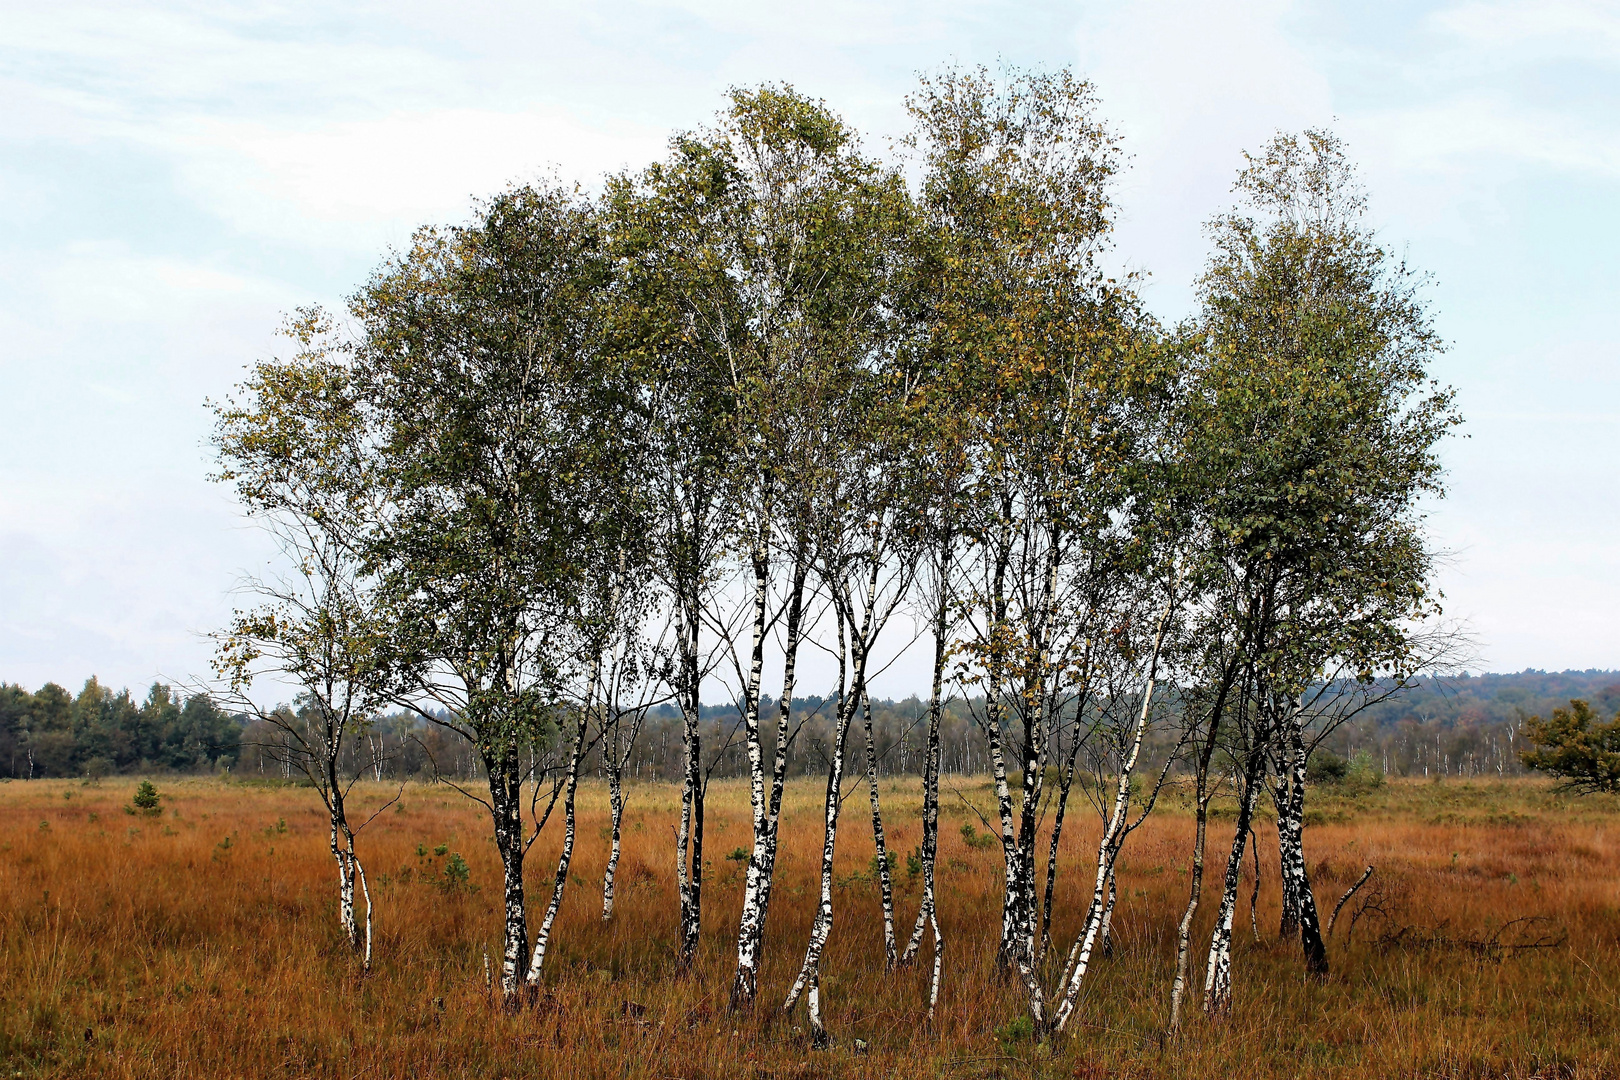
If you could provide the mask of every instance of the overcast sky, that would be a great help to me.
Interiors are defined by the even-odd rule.
[[[208,483],[206,399],[223,396],[252,360],[271,354],[283,312],[306,302],[339,303],[416,224],[463,220],[474,198],[544,174],[584,181],[658,156],[671,132],[705,123],[730,85],[782,80],[830,102],[880,151],[905,130],[901,102],[919,72],[947,62],[1071,66],[1094,82],[1132,161],[1119,189],[1118,258],[1150,276],[1146,297],[1161,318],[1184,315],[1206,247],[1200,224],[1227,205],[1240,154],[1280,128],[1333,125],[1361,164],[1382,238],[1434,278],[1429,295],[1450,348],[1436,374],[1459,389],[1467,436],[1445,445],[1451,495],[1431,513],[1449,612],[1472,625],[1486,669],[1620,667],[1620,321],[1620,3],[1161,2],[1157,3],[538,3],[29,3],[0,1],[0,681],[77,685],[93,672],[117,687],[207,674],[207,632],[228,616],[234,585],[268,556],[264,539],[242,523],[225,492]],[[925,688],[920,672],[901,664],[882,693]]]

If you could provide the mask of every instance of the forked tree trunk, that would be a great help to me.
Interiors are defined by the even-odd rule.
[[[1209,717],[1209,725],[1195,769],[1195,831],[1190,879],[1189,899],[1177,930],[1177,956],[1171,992],[1171,1005],[1168,1032],[1173,1036],[1180,1032],[1182,1009],[1189,980],[1192,926],[1200,900],[1204,872],[1209,802],[1213,795],[1209,782],[1211,764],[1229,695],[1240,668],[1239,651],[1235,650],[1223,674]]]
[[[755,638],[746,715],[752,718],[747,734],[750,768],[754,839],[746,874],[743,905],[738,930],[738,962],[729,1000],[733,1010],[752,1006],[757,993],[757,977],[774,875],[780,807],[784,787],[798,645],[800,636],[807,565],[805,543],[800,542],[795,561],[785,631],[783,688],[779,704],[777,735],[768,797],[766,791],[759,726],[759,686],[765,628],[765,567],[762,558],[756,556]]]
[[[1078,751],[1080,742],[1077,731],[1059,777],[1059,790],[1054,811],[1053,827],[1049,839],[1044,892],[1041,913],[1041,933],[1038,956],[1044,957],[1051,948],[1051,924],[1058,864],[1058,855],[1068,802],[1076,772]],[[1076,725],[1080,724],[1086,697],[1082,694],[1076,712]]]
[[[356,920],[354,897],[355,877],[353,868],[352,839],[345,844],[338,810],[333,809],[330,831],[330,849],[338,871],[340,924],[351,950],[358,952],[362,949],[361,932]]]
[[[1105,916],[1108,912],[1107,890],[1119,853],[1129,829],[1130,784],[1150,719],[1164,637],[1177,599],[1178,576],[1156,630],[1141,706],[1128,749],[1121,758],[1113,807],[1099,843],[1093,894],[1082,932],[1069,953],[1061,986],[1061,995],[1053,1012],[1053,1028],[1059,1032],[1064,1031],[1074,1014],[1092,954],[1101,935]]]
[[[920,846],[923,880],[923,894],[916,922],[899,963],[908,966],[919,952],[926,928],[931,929],[934,937],[934,953],[929,1002],[929,1021],[933,1021],[938,998],[942,967],[943,942],[940,934],[935,907],[935,875],[937,858],[939,805],[938,800],[941,763],[941,732],[943,679],[947,652],[948,618],[948,595],[945,585],[950,540],[947,534],[941,546],[940,587],[934,619],[935,646],[923,786],[922,835]]]
[[[527,985],[532,990],[538,988],[542,969],[553,926],[563,898],[576,836],[576,794],[583,749],[587,734],[589,704],[580,713],[570,758],[564,800],[564,836],[551,896],[536,937],[527,976]]]

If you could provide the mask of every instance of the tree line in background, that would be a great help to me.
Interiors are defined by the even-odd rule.
[[[237,761],[244,730],[242,718],[218,707],[207,694],[184,695],[161,683],[154,684],[143,702],[137,703],[127,689],[114,693],[92,676],[76,696],[52,682],[31,693],[19,685],[0,683],[0,774],[10,778],[85,777],[94,779],[117,773],[163,771],[210,773],[231,768]]]
[[[286,741],[280,727],[218,708],[204,695],[185,696],[157,683],[139,705],[126,689],[115,694],[92,677],[76,696],[52,682],[31,693],[19,685],[0,684],[0,776],[18,779],[164,773],[297,779],[281,751]],[[1402,694],[1370,707],[1322,741],[1317,753],[1347,762],[1361,755],[1380,774],[1398,777],[1524,775],[1523,752],[1537,744],[1527,739],[1525,723],[1581,699],[1602,717],[1620,712],[1620,671],[1593,670],[1474,675],[1443,679],[1413,679]],[[432,780],[437,772],[463,781],[480,778],[477,750],[459,734],[404,712],[389,712],[369,720],[345,743],[343,772],[376,780]],[[879,771],[882,776],[921,776],[929,703],[916,697],[901,700],[871,699]],[[679,781],[682,716],[666,703],[651,710],[627,753],[626,781]],[[941,767],[945,774],[976,775],[988,771],[986,746],[967,703],[952,699],[943,704],[940,727]],[[832,703],[813,694],[802,699],[807,735],[789,746],[788,776],[812,775],[825,766],[811,746],[824,743]],[[702,709],[705,738],[722,747],[738,713],[734,705],[705,704]],[[735,737],[715,768],[717,778],[744,777],[749,765]],[[581,763],[584,774],[603,780],[607,762],[599,745],[589,749]],[[1150,764],[1169,749],[1162,739],[1149,751]],[[1180,688],[1169,688],[1165,704],[1174,710]],[[1329,779],[1335,765],[1317,767],[1314,774]]]
[[[259,744],[311,781],[328,808],[344,929],[370,963],[368,890],[350,809],[373,720],[398,710],[467,741],[477,769],[436,775],[487,807],[503,869],[502,997],[516,1008],[538,988],[574,849],[577,782],[599,760],[613,815],[602,915],[610,919],[626,774],[670,707],[678,714],[679,821],[671,852],[680,930],[674,966],[688,965],[702,937],[705,793],[722,768],[747,776],[752,824],[729,1002],[751,1010],[771,907],[783,786],[798,762],[825,777],[821,886],[798,974],[774,1007],[806,1010],[813,1043],[825,1045],[820,962],[835,925],[833,865],[847,797],[860,792],[876,848],[886,971],[932,958],[929,1017],[940,992],[945,948],[934,908],[940,786],[952,724],[974,729],[993,788],[1004,879],[998,970],[1022,989],[1039,1036],[1070,1031],[1094,957],[1106,954],[1119,854],[1173,775],[1195,807],[1188,897],[1167,999],[1172,1032],[1188,999],[1219,1016],[1232,1002],[1232,925],[1240,870],[1261,798],[1277,811],[1284,929],[1313,973],[1328,967],[1301,840],[1310,752],[1417,676],[1460,660],[1458,637],[1442,626],[1421,505],[1443,492],[1436,444],[1459,420],[1451,393],[1428,376],[1439,343],[1413,272],[1371,235],[1353,168],[1331,133],[1281,134],[1244,161],[1234,209],[1214,219],[1196,316],[1166,327],[1145,312],[1134,280],[1105,270],[1121,151],[1086,82],[1058,74],[949,70],[924,80],[907,103],[914,126],[894,162],[873,157],[828,107],[781,86],[736,91],[712,127],[674,137],[666,158],[587,192],[554,186],[516,186],[489,199],[467,225],[422,229],[352,296],[345,318],[304,310],[288,326],[293,355],[256,364],[232,400],[217,404],[218,476],[282,545],[285,562],[218,636],[216,701],[277,733]],[[866,687],[885,657],[907,642],[932,656],[932,685],[906,751],[921,773],[921,902],[902,913],[890,883],[880,779],[892,755]],[[1053,934],[1061,832],[1076,788],[1096,802],[1102,829],[1068,939]],[[532,913],[525,857],[552,821],[562,850]],[[258,710],[248,691],[265,674],[302,688],[293,710]],[[1207,860],[1221,884],[1210,940],[1193,940]],[[798,662],[812,650],[835,663],[831,685],[800,687]],[[1232,833],[1208,811],[1221,793],[1237,799]],[[703,700],[735,702],[729,721],[706,718]]]

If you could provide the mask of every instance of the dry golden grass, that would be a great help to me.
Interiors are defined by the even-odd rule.
[[[1324,982],[1304,976],[1294,948],[1277,944],[1275,872],[1267,869],[1259,912],[1263,943],[1249,935],[1246,884],[1239,913],[1235,1012],[1222,1022],[1195,1017],[1179,1041],[1161,1039],[1192,820],[1173,800],[1133,837],[1123,859],[1117,953],[1093,971],[1076,1036],[1042,1048],[1019,1036],[1020,993],[995,975],[992,955],[999,922],[999,851],[968,849],[958,831],[970,812],[952,788],[988,809],[980,781],[946,782],[939,903],[948,943],[939,1024],[925,1025],[926,968],[884,975],[877,887],[861,879],[872,852],[863,794],[846,803],[835,928],[825,967],[834,1050],[811,1052],[796,1025],[775,1015],[809,933],[820,839],[818,783],[790,785],[758,1014],[738,1017],[724,1009],[741,888],[739,866],[723,856],[749,840],[746,787],[717,784],[711,797],[705,955],[691,974],[675,975],[672,829],[678,793],[664,786],[632,788],[615,921],[600,922],[600,877],[606,853],[606,792],[584,791],[579,848],[537,1008],[503,1014],[485,993],[484,950],[498,951],[499,869],[483,810],[445,787],[414,786],[360,838],[378,905],[375,973],[362,980],[336,929],[333,868],[316,799],[308,790],[177,780],[158,783],[166,795],[161,818],[125,814],[135,782],[16,782],[0,787],[0,1054],[9,1075],[422,1077],[1157,1076],[1620,1076],[1615,1040],[1620,961],[1620,804],[1559,798],[1538,782],[1395,782],[1353,801],[1317,793],[1307,843],[1323,909],[1372,861],[1391,915],[1364,919],[1347,947],[1343,925],[1329,944],[1335,972]],[[1076,813],[1062,876],[1056,938],[1068,942],[1080,918],[1097,824]],[[1545,916],[1558,946],[1499,955],[1467,947],[1520,916]],[[891,847],[903,854],[919,841],[915,781],[891,784],[886,804]],[[558,836],[547,835],[530,856],[531,911],[542,906]],[[444,890],[442,843],[469,863],[472,889]],[[914,914],[921,883],[908,883],[903,860],[898,877],[902,934]],[[1206,936],[1216,899],[1211,890],[1201,913]]]

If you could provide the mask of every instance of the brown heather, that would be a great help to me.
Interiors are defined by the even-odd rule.
[[[989,812],[983,781],[947,777],[942,802],[940,913],[948,945],[939,1025],[925,1024],[926,967],[885,976],[877,886],[865,879],[872,848],[862,813],[845,813],[835,927],[824,967],[833,1050],[817,1052],[775,1011],[797,968],[813,915],[822,789],[812,781],[790,784],[757,1014],[727,1013],[742,868],[723,856],[749,841],[746,787],[717,786],[710,798],[707,850],[713,855],[702,960],[688,976],[676,974],[672,834],[679,792],[659,785],[632,788],[615,921],[600,922],[600,876],[607,851],[605,790],[583,791],[579,850],[537,1004],[504,1014],[484,990],[484,950],[499,951],[499,869],[485,812],[445,787],[412,786],[360,839],[378,906],[376,971],[363,980],[336,924],[334,871],[323,818],[310,791],[207,781],[168,781],[160,818],[125,813],[135,782],[15,782],[0,786],[0,1053],[6,1075],[157,1077],[504,1077],[1119,1076],[1590,1077],[1619,1075],[1620,801],[1560,797],[1540,782],[1394,782],[1353,800],[1316,792],[1306,842],[1323,916],[1369,861],[1388,916],[1364,915],[1347,948],[1344,916],[1329,945],[1334,971],[1324,983],[1305,976],[1295,948],[1277,943],[1276,871],[1266,867],[1258,918],[1264,942],[1251,941],[1245,883],[1238,918],[1235,1009],[1226,1021],[1207,1021],[1197,1009],[1179,1041],[1163,1042],[1176,919],[1184,902],[1191,818],[1184,805],[1164,805],[1124,850],[1116,950],[1088,982],[1078,1034],[1043,1048],[1021,1036],[1022,993],[992,966],[999,927],[1000,851],[968,848],[959,827],[973,815],[953,787]],[[1055,940],[1068,944],[1082,916],[1098,822],[1068,829]],[[891,850],[908,852],[919,842],[919,787],[899,780],[885,794]],[[539,908],[561,830],[553,823],[529,858],[530,905]],[[471,888],[445,888],[443,844],[469,864]],[[897,872],[904,929],[921,890]],[[1550,939],[1551,947],[1504,951],[1478,945],[1494,938],[1503,945]],[[1219,897],[1209,892],[1202,907],[1204,940]],[[1261,850],[1277,851],[1262,822]]]

